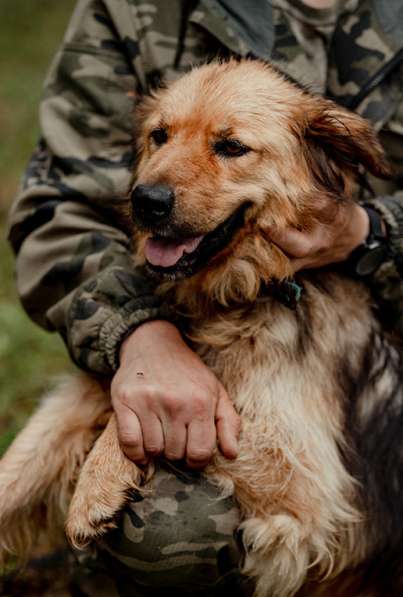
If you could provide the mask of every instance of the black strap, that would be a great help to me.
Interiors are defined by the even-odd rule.
[[[355,110],[358,106],[372,90],[394,70],[403,60],[403,48],[401,48],[390,61],[385,64],[366,81],[358,93],[345,103],[345,107],[351,110]]]
[[[378,212],[368,205],[364,204],[363,206],[367,213],[369,218],[370,230],[369,236],[367,240],[368,241],[375,239],[376,240],[380,240],[385,241],[385,235],[384,230],[382,226],[382,221],[381,217]]]

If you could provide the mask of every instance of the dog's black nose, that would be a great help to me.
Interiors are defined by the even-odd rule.
[[[140,184],[135,187],[132,193],[131,198],[133,210],[133,216],[146,224],[151,224],[158,223],[167,218],[170,214],[174,205],[175,195],[172,189],[168,186],[163,184],[157,185],[150,185]]]

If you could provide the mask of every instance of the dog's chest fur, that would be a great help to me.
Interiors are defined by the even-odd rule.
[[[261,296],[254,305],[218,311],[203,320],[199,319],[191,324],[189,334],[195,348],[206,364],[212,369],[223,384],[244,420],[256,424],[267,424],[268,428],[265,433],[278,424],[284,425],[287,421],[295,433],[295,420],[304,420],[307,428],[318,425],[324,428],[331,426],[333,432],[336,421],[343,425],[340,394],[343,390],[340,367],[343,358],[347,357],[353,370],[360,367],[360,356],[371,334],[373,320],[368,293],[360,284],[330,274],[322,277],[320,288],[308,280],[305,284],[304,297],[295,311],[289,309],[268,296]]]
[[[377,325],[371,313],[369,295],[361,285],[333,274],[321,273],[320,284],[316,275],[306,278],[303,298],[294,312],[267,296],[261,296],[253,306],[214,310],[204,319],[191,320],[189,334],[198,353],[222,382],[241,416],[242,426],[238,459],[229,462],[218,453],[214,462],[207,470],[229,494],[234,489],[244,515],[249,518],[286,513],[304,522],[306,536],[313,536],[315,527],[340,533],[335,544],[341,539],[340,528],[348,529],[359,520],[356,504],[356,483],[348,471],[344,460],[346,387],[343,377],[343,362],[348,361],[350,375],[358,375],[362,364],[362,356],[370,340],[373,327]],[[351,559],[358,546],[352,544],[348,552]]]

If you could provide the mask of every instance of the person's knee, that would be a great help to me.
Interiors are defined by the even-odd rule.
[[[186,584],[187,580],[204,585],[217,583],[222,576],[237,570],[241,555],[235,536],[239,521],[239,511],[232,499],[220,497],[218,490],[201,475],[180,470],[168,465],[167,468],[157,470],[149,492],[130,503],[125,510],[120,526],[106,537],[105,545],[110,554],[131,569],[136,578],[153,586],[173,586]]]

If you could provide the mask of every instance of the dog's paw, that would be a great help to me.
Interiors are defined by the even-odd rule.
[[[85,548],[91,541],[96,539],[109,530],[116,527],[115,518],[120,509],[124,507],[125,497],[123,493],[121,498],[112,505],[103,503],[94,496],[94,503],[89,503],[84,500],[76,500],[74,504],[70,508],[65,528],[67,538],[73,547],[80,549]]]
[[[246,550],[246,554],[243,569],[244,573],[256,579],[256,597],[290,597],[296,593],[305,580],[310,562],[309,548],[303,526],[297,519],[287,514],[270,515],[267,519],[255,518],[247,520],[241,525],[242,539]]]
[[[102,472],[89,466],[83,468],[69,508],[65,530],[68,539],[73,546],[79,549],[83,548],[93,540],[99,537],[109,530],[116,527],[116,515],[121,511],[133,490],[139,487],[142,473],[134,463],[123,457],[116,468],[107,470],[103,467]]]

